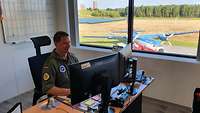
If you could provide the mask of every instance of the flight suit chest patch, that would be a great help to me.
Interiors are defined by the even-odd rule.
[[[61,73],[67,72],[66,71],[66,69],[64,65],[60,65],[59,69]]]

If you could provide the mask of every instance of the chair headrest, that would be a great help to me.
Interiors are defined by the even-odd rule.
[[[47,36],[42,36],[38,37],[34,37],[30,39],[33,41],[35,47],[37,47],[40,46],[38,47],[49,45],[51,44],[51,41],[49,37]]]
[[[36,55],[38,55],[36,56],[41,55],[40,47],[50,45],[51,43],[51,39],[47,36],[38,36],[40,37],[35,37],[31,38],[32,41],[36,50]]]

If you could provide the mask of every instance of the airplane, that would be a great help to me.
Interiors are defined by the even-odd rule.
[[[181,35],[194,33],[198,33],[199,31],[195,30],[197,31],[181,32],[172,32],[168,33],[152,34],[139,34],[139,32],[144,32],[140,30],[141,31],[133,31],[133,49],[136,50],[148,51],[157,52],[164,52],[164,47],[161,45],[165,42],[166,42],[171,46],[173,45],[169,42],[169,38],[170,38],[177,35]],[[118,38],[118,39],[120,38],[127,39],[127,36],[121,36],[111,35],[113,36],[108,36],[109,39],[113,38],[114,39]],[[110,34],[123,33],[127,33],[127,30],[123,30],[121,31],[115,31]],[[119,43],[116,45],[124,47],[127,45],[124,43]]]

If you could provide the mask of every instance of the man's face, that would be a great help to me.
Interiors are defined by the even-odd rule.
[[[56,49],[62,53],[64,54],[68,52],[71,44],[71,41],[69,37],[62,37],[60,41],[55,43]]]

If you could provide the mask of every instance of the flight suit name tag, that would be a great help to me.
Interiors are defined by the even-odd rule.
[[[81,64],[81,69],[84,69],[92,67],[91,66],[91,65],[88,61],[87,63]]]

